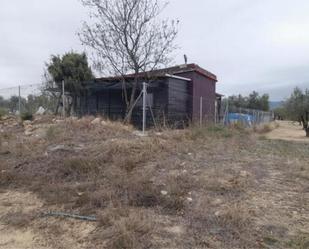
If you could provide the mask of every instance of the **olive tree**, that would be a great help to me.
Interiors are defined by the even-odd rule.
[[[90,21],[84,23],[79,36],[83,44],[93,49],[94,61],[96,68],[105,74],[111,74],[122,78],[124,97],[126,104],[126,121],[130,122],[133,109],[137,93],[140,73],[145,72],[149,72],[162,66],[166,66],[172,61],[171,54],[176,47],[174,42],[178,32],[177,26],[178,21],[159,18],[167,3],[161,5],[158,0],[81,0],[84,5],[90,8],[91,16]],[[126,74],[132,74],[134,79],[131,83],[125,81]],[[128,84],[130,84],[130,90],[128,90]]]
[[[48,75],[46,77],[51,79],[46,81],[46,84],[49,85],[56,82],[56,87],[60,93],[62,92],[62,80],[65,84],[65,90],[71,98],[72,100],[67,111],[69,114],[73,105],[75,107],[77,97],[82,94],[83,89],[82,84],[84,82],[93,79],[93,74],[91,69],[88,64],[88,60],[85,53],[68,52],[62,56],[56,55],[52,55],[50,61],[46,65]],[[58,97],[58,102],[55,113],[58,113],[59,106],[61,98],[61,93]],[[48,89],[51,86],[47,86]]]

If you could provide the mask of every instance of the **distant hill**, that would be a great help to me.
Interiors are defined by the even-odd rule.
[[[277,108],[282,106],[283,105],[283,101],[270,101],[269,103],[271,111],[272,110],[273,110]]]

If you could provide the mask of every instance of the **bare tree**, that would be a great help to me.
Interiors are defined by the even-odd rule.
[[[177,27],[178,21],[170,20],[165,20],[158,18],[168,3],[161,6],[157,0],[81,0],[85,7],[90,7],[91,12],[90,17],[90,22],[84,22],[83,28],[79,36],[83,44],[88,46],[94,50],[95,65],[101,72],[121,76],[123,85],[124,98],[126,103],[126,121],[130,123],[133,108],[136,101],[136,94],[138,87],[140,73],[145,72],[149,72],[162,66],[168,65],[171,61],[171,52],[176,48],[174,42],[178,32]],[[130,91],[128,91],[128,83],[124,76],[129,73],[133,75],[134,80],[130,84]]]

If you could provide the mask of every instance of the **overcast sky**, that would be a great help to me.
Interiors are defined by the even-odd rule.
[[[165,15],[180,20],[180,31],[177,43],[180,47],[175,58],[176,64],[182,64],[184,52],[188,57],[190,63],[196,63],[214,73],[218,76],[218,92],[228,95],[241,93],[246,94],[253,90],[270,94],[272,100],[280,100],[285,98],[295,86],[309,87],[309,0],[259,0],[255,1],[241,0],[171,0]],[[41,82],[44,64],[49,58],[51,54],[62,54],[70,50],[84,51],[76,34],[81,26],[82,21],[87,17],[87,11],[83,8],[78,0],[1,0],[0,13],[0,89],[23,84],[33,84]]]

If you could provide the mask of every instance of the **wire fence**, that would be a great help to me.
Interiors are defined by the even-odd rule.
[[[137,93],[138,98],[133,106],[132,121],[136,126],[142,128],[144,124],[146,127],[159,127],[182,128],[187,127],[191,122],[199,125],[216,124],[228,125],[236,123],[240,123],[249,127],[260,124],[271,122],[274,118],[274,113],[244,108],[239,108],[229,105],[226,100],[222,100],[215,95],[203,96],[193,96],[187,88],[175,87],[170,86],[167,88],[166,84],[158,84],[154,86],[147,86],[145,94],[143,99],[143,90],[141,86]],[[74,102],[68,93],[62,95],[63,89],[52,91],[43,84],[33,84],[0,89],[0,111],[18,115],[26,112],[43,114],[62,114],[78,116],[91,115],[101,115],[113,120],[117,120],[124,119],[127,113],[126,107],[121,90],[115,93],[108,94],[99,91],[93,95],[86,94],[77,98]],[[68,106],[72,106],[67,110]]]
[[[29,85],[23,85],[15,87],[5,88],[0,89],[0,108],[4,113],[4,111],[10,114],[14,114],[29,113],[35,113],[39,111],[46,113],[54,113],[56,108],[57,102],[57,96],[52,92],[46,90],[45,84],[31,84]]]
[[[251,127],[257,125],[265,124],[274,121],[275,117],[274,112],[272,111],[264,111],[255,109],[251,109],[233,106],[228,104],[228,99],[229,98],[225,99],[223,103],[222,102],[221,122],[226,125],[238,123],[243,125],[247,127]]]

